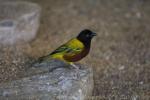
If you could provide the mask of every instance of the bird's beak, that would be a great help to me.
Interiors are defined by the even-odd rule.
[[[94,33],[93,32],[92,36],[96,36],[98,34]]]

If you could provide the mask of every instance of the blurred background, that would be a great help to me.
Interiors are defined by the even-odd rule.
[[[149,100],[150,98],[150,39],[150,0],[25,0],[27,1],[34,2],[38,4],[42,7],[42,13],[41,17],[40,26],[37,37],[29,43],[22,45],[16,47],[23,52],[28,56],[33,58],[37,58],[47,54],[52,51],[63,43],[67,41],[71,38],[76,36],[80,31],[86,28],[90,29],[97,33],[97,37],[93,39],[92,44],[91,51],[89,55],[81,61],[79,63],[86,65],[93,68],[94,72],[94,89],[92,98],[104,99],[113,98],[116,100]],[[7,81],[19,77],[21,74],[20,70],[22,69],[15,64],[11,69],[7,67],[3,67],[3,71],[0,75],[0,81]],[[7,47],[2,51],[8,51],[5,56],[11,54],[11,53]],[[11,60],[14,56],[7,58]],[[20,56],[18,53],[16,57]]]

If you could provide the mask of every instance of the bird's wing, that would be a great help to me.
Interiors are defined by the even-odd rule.
[[[50,55],[59,54],[68,55],[72,56],[77,54],[81,52],[83,50],[84,46],[82,42],[81,42],[77,39],[72,39],[65,44],[56,49],[55,51],[50,54]]]

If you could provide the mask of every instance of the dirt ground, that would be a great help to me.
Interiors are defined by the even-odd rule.
[[[4,82],[9,80],[16,79],[21,76],[22,72],[24,63],[28,60],[28,57],[35,59],[46,54],[50,52],[66,41],[75,36],[82,30],[86,28],[90,29],[96,32],[98,35],[92,42],[91,53],[85,58],[79,62],[94,68],[94,84],[95,85],[92,97],[89,97],[89,100],[111,100],[150,100],[150,39],[150,5],[150,0],[27,0],[38,3],[42,8],[41,25],[36,38],[32,42],[21,45],[11,47],[1,47],[0,54],[0,82]]]

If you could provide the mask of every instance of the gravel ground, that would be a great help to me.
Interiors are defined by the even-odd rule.
[[[30,57],[35,59],[46,54],[50,52],[69,39],[75,36],[83,29],[88,28],[96,32],[98,35],[92,42],[91,52],[86,58],[79,62],[80,63],[93,67],[95,72],[94,76],[95,86],[92,97],[89,97],[89,100],[93,99],[102,100],[108,99],[115,100],[149,100],[150,98],[150,46],[150,27],[149,29],[150,21],[150,1],[148,0],[62,0],[29,0],[37,3],[43,8],[42,10],[41,25],[39,30],[37,38],[29,43],[21,45],[11,47],[3,47],[0,51],[0,62],[1,66],[0,75],[0,82],[4,82],[10,80],[20,78],[22,74],[26,62],[28,62],[28,58]],[[17,63],[13,64],[14,59],[17,59]]]

